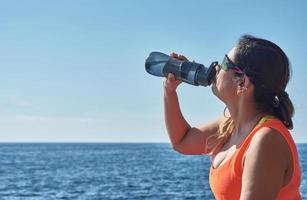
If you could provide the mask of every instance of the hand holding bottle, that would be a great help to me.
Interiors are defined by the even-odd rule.
[[[175,76],[173,75],[175,74],[169,73],[167,77],[165,78],[164,78],[163,82],[164,88],[166,92],[172,92],[176,91],[177,87],[183,82],[180,80],[176,80]],[[181,60],[183,61],[188,60],[185,56],[176,54],[177,53],[173,53],[169,56],[176,59]]]

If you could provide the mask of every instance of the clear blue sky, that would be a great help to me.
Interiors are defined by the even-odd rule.
[[[162,96],[162,79],[148,75],[144,69],[144,62],[150,51],[175,52],[185,54],[188,58],[207,65],[215,60],[221,60],[224,54],[228,52],[242,34],[250,34],[271,40],[279,45],[286,53],[291,61],[293,69],[293,76],[288,86],[287,90],[295,105],[294,129],[292,133],[296,142],[307,142],[307,125],[306,120],[307,102],[307,62],[306,58],[307,40],[307,25],[306,1],[268,1],[264,0],[254,1],[207,1],[203,0],[195,1],[138,0],[130,1],[108,0],[89,0],[13,1],[1,1],[0,8],[0,141],[37,141],[54,142],[58,141],[87,142],[169,142],[164,126]],[[178,90],[183,114],[192,126],[203,123],[222,114],[224,106],[218,99],[211,94],[211,89],[182,84]]]

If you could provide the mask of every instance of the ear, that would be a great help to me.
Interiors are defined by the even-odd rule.
[[[252,84],[249,78],[245,75],[242,75],[244,76],[238,78],[238,82],[236,83],[238,83],[237,88],[237,94],[241,94],[248,90],[248,88],[250,88]]]

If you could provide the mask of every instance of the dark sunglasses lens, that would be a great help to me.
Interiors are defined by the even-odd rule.
[[[221,64],[222,69],[226,71],[229,69],[229,64],[230,64],[225,56]]]

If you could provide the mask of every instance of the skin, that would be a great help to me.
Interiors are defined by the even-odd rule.
[[[257,199],[268,200],[275,199],[280,189],[289,183],[293,172],[292,155],[288,145],[284,138],[275,130],[270,128],[262,128],[253,138],[249,147],[243,159],[243,167],[242,188],[240,200],[250,200]],[[217,167],[232,156],[236,148],[248,135],[260,118],[267,114],[257,111],[253,97],[254,86],[247,76],[237,79],[232,70],[225,71],[221,69],[217,68],[217,75],[215,83],[212,86],[212,92],[227,106],[234,121],[235,129],[230,139],[213,157],[213,166]],[[217,133],[220,124],[225,118],[221,117],[210,122],[194,127],[190,126],[181,113],[176,90],[182,81],[175,80],[174,75],[170,74],[164,81],[164,106],[165,122],[167,131],[174,149],[183,154],[208,154],[210,149],[205,150],[205,142],[208,137]],[[235,47],[228,53],[228,57],[234,61]],[[184,56],[173,53],[172,57],[183,60],[186,59]]]

